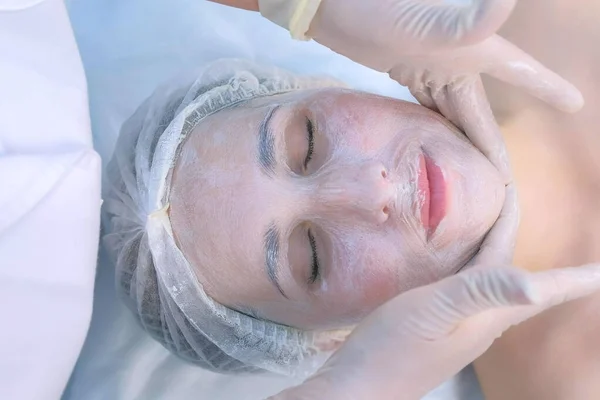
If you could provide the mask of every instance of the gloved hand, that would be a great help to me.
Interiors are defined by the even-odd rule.
[[[485,351],[502,332],[550,307],[600,290],[600,265],[532,273],[510,267],[475,267],[433,284],[404,293],[376,310],[355,329],[344,344],[315,375],[301,385],[283,392],[272,399],[307,399],[355,400],[418,399],[458,372]]]
[[[483,89],[480,74],[485,73],[506,82],[523,88],[533,95],[560,109],[572,112],[583,107],[583,98],[576,88],[494,33],[508,17],[517,0],[471,0],[469,5],[461,5],[455,0],[272,0],[259,0],[259,9],[264,16],[290,30],[294,37],[303,38],[305,34],[335,51],[371,68],[388,73],[391,77],[409,88],[411,92],[423,105],[440,112],[464,131],[469,138],[494,164],[509,182],[510,173],[505,146]]]

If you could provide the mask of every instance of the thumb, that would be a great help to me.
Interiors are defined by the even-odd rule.
[[[443,280],[429,287],[431,299],[426,306],[419,309],[415,320],[423,321],[413,333],[428,341],[433,341],[444,338],[453,332],[464,320],[488,310],[506,307],[536,304],[535,292],[527,273],[514,267],[475,267]]]
[[[524,272],[529,282],[529,296],[530,304],[523,307],[508,307],[491,310],[474,315],[457,328],[458,336],[470,335],[476,330],[481,336],[491,340],[479,347],[479,355],[492,343],[492,341],[512,326],[517,325],[539,314],[552,307],[593,294],[600,290],[600,264],[590,264],[584,266],[559,269],[533,273]]]
[[[439,285],[445,283],[449,288],[440,287],[436,292],[438,304],[437,308],[446,312],[451,310],[452,320],[447,322],[464,320],[488,310],[514,306],[531,306],[520,308],[526,318],[547,309],[563,303],[587,296],[600,290],[600,264],[596,263],[582,266],[556,269],[533,273],[513,267],[492,267],[478,266],[457,275],[453,279],[440,281]]]
[[[403,9],[401,21],[398,21],[413,37],[419,39],[423,50],[441,48],[466,46],[480,42],[494,34],[508,18],[515,5],[516,0],[409,0],[400,2]]]
[[[545,271],[532,274],[532,278],[531,282],[534,302],[535,306],[524,308],[512,318],[509,325],[514,325],[524,321],[552,307],[577,299],[588,296],[600,290],[600,264],[595,263],[577,267],[572,267]]]

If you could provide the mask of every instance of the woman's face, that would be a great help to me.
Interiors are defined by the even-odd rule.
[[[262,318],[305,329],[327,329],[352,325],[380,304],[402,292],[455,273],[476,252],[483,237],[497,219],[504,199],[504,186],[494,167],[450,123],[428,109],[414,104],[348,90],[328,89],[300,91],[264,98],[214,114],[200,123],[184,144],[173,175],[170,214],[175,237],[208,294],[220,303],[242,311],[253,310]]]

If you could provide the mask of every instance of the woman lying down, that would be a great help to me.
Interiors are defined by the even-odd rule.
[[[313,358],[308,356],[334,349],[347,331],[373,309],[402,292],[457,273],[474,254],[499,215],[505,196],[505,186],[495,168],[455,127],[439,115],[419,105],[350,90],[339,82],[328,78],[303,77],[284,71],[235,60],[224,60],[208,66],[184,84],[171,84],[157,90],[124,126],[107,174],[105,203],[106,244],[115,261],[119,291],[146,331],[173,353],[204,368],[225,373],[264,371],[290,372]]]

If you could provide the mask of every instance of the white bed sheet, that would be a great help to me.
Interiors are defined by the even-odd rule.
[[[347,82],[356,88],[399,98],[410,99],[409,92],[385,76],[360,66],[316,44],[291,41],[286,32],[251,13],[227,8],[200,0],[71,0],[68,4],[88,80],[95,147],[106,163],[110,156],[121,124],[158,84],[181,71],[196,67],[217,58],[228,57],[246,58],[274,64],[302,73],[329,74]],[[141,331],[128,313],[115,297],[113,272],[101,251],[96,286],[94,314],[88,338],[64,399],[100,399],[126,400],[177,399],[261,399],[294,383],[291,379],[271,375],[248,377],[223,376],[207,372],[179,361]],[[427,400],[477,400],[470,392],[477,388],[471,372],[467,373],[436,390]]]
[[[91,316],[100,219],[100,161],[92,146],[85,76],[67,13],[62,0],[28,1],[0,0],[0,315],[2,319],[0,334],[0,399],[51,400],[60,398],[84,343]]]

